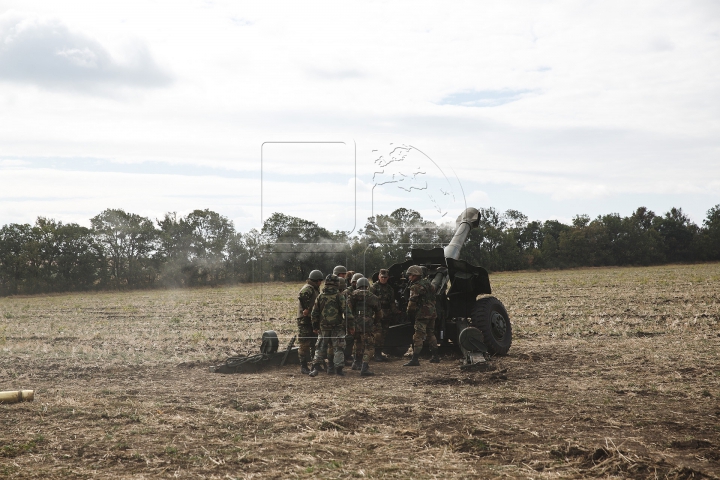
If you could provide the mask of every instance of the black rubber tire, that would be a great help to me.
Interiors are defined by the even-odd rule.
[[[476,301],[472,313],[472,325],[481,330],[484,337],[484,342],[491,354],[496,355],[503,356],[507,354],[511,346],[512,340],[512,330],[510,320],[506,310],[502,303],[496,297],[486,297]]]

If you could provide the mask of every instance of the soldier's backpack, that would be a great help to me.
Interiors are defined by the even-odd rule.
[[[318,305],[320,309],[321,319],[321,325],[335,326],[340,324],[343,318],[341,310],[342,306],[341,301],[341,293],[338,292],[332,297],[322,294],[318,299]]]

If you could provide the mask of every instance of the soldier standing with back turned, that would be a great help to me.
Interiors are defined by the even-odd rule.
[[[317,376],[320,370],[320,365],[324,363],[328,349],[328,345],[332,345],[334,350],[334,357],[329,364],[334,365],[335,374],[343,377],[345,338],[348,328],[354,319],[352,314],[347,308],[346,297],[338,291],[338,277],[331,274],[326,277],[324,291],[316,298],[311,314],[313,330],[319,332],[311,377]],[[329,368],[327,373],[331,374]]]
[[[415,317],[415,333],[413,337],[413,355],[411,360],[402,366],[419,366],[420,364],[418,359],[423,347],[424,341],[427,338],[432,356],[430,363],[439,363],[437,340],[434,332],[436,316],[435,295],[435,287],[426,279],[422,277],[423,272],[421,267],[414,265],[407,269],[408,280],[410,281],[410,296],[407,308],[408,318]]]
[[[356,344],[357,348],[355,355],[356,361],[359,365],[360,372],[361,376],[370,376],[375,374],[369,371],[369,363],[374,347],[374,336],[375,332],[374,328],[379,322],[382,316],[379,299],[375,295],[368,291],[369,285],[369,281],[365,278],[361,278],[357,280],[356,289],[348,295],[349,307],[355,319]],[[355,362],[352,369],[356,369]],[[360,357],[362,360],[360,364]]]
[[[387,269],[381,269],[379,272],[378,282],[375,282],[370,289],[373,294],[379,298],[382,314],[381,323],[376,325],[374,361],[388,361],[382,354],[382,349],[385,343],[385,338],[389,329],[390,323],[394,316],[400,312],[395,303],[395,296],[393,287],[388,283],[389,273]]]
[[[347,287],[346,277],[348,272],[345,266],[341,265],[338,265],[334,267],[332,274],[338,277],[338,291],[341,293],[345,291]],[[334,358],[334,347],[331,343],[328,347],[327,357],[330,359]],[[334,365],[331,359],[328,366],[328,374],[335,374]]]
[[[354,370],[361,370],[361,360],[362,356],[360,344],[362,343],[362,332],[356,329],[353,335],[352,359],[353,357],[352,368]],[[357,281],[364,276],[360,273],[353,273],[352,277],[349,276],[352,271],[347,273],[350,280],[350,284],[347,289],[343,292],[349,301],[351,294],[357,289]]]
[[[314,334],[310,315],[316,299],[319,294],[319,287],[324,277],[322,273],[318,270],[313,270],[310,273],[306,283],[299,292],[298,297],[298,314],[297,318],[298,334],[298,351],[301,369],[301,374],[309,374],[308,362],[312,360],[310,357],[310,349]]]

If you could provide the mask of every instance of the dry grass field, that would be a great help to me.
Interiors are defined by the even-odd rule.
[[[95,478],[501,478],[716,478],[720,477],[720,264],[497,274],[490,276],[496,295],[505,303],[514,326],[514,342],[508,357],[493,359],[493,371],[461,373],[453,350],[446,350],[441,364],[422,363],[420,368],[402,368],[403,358],[373,366],[377,376],[364,379],[351,370],[345,378],[301,376],[296,365],[253,375],[209,374],[208,367],[238,353],[256,353],[262,331],[275,328],[284,343],[294,332],[294,299],[300,284],[279,284],[208,289],[79,294],[0,299],[0,390],[36,389],[35,402],[0,406],[0,478],[90,477]]]

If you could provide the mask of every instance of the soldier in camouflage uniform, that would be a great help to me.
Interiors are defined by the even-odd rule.
[[[355,290],[357,287],[357,281],[365,276],[361,273],[353,273],[353,274],[350,281],[350,285],[348,288],[349,291],[348,294]]]
[[[338,291],[342,293],[346,290],[347,286],[346,280],[347,272],[348,272],[345,266],[341,265],[336,265],[333,270],[333,275],[338,276]],[[328,347],[328,358],[330,359],[334,358],[334,347],[331,343]],[[329,361],[328,370],[329,375],[335,373],[333,361]]]
[[[334,352],[334,370],[336,375],[343,376],[345,339],[348,328],[354,319],[352,314],[347,307],[346,297],[338,291],[338,277],[331,274],[326,277],[324,290],[317,298],[313,307],[311,315],[314,330],[319,332],[313,366],[310,376],[314,378],[318,374],[327,354],[328,345],[332,345]]]
[[[333,275],[339,277],[338,291],[343,292],[347,287],[347,282],[346,277],[348,272],[346,267],[339,265],[333,268]]]
[[[379,273],[378,282],[375,282],[370,289],[373,294],[379,298],[382,312],[382,319],[380,324],[376,326],[374,360],[377,361],[388,361],[382,354],[382,350],[390,324],[395,315],[399,314],[400,312],[395,303],[395,295],[393,287],[388,283],[389,273],[387,269],[381,269]]]
[[[434,331],[436,317],[435,292],[435,287],[426,279],[422,278],[422,268],[414,265],[408,268],[407,273],[410,284],[410,296],[407,308],[408,318],[415,317],[415,333],[413,337],[413,355],[411,360],[403,366],[420,366],[418,359],[419,355],[422,350],[425,339],[427,338],[432,356],[430,363],[439,363],[437,340]]]
[[[356,360],[353,364],[353,369],[360,369],[361,376],[370,376],[375,374],[369,371],[369,363],[374,347],[374,339],[375,331],[374,326],[378,324],[381,318],[382,314],[380,307],[380,301],[375,295],[368,291],[369,281],[365,278],[361,278],[357,280],[357,287],[348,297],[349,307],[355,319],[355,330],[357,339],[359,334],[359,341],[356,341],[357,350],[355,356]],[[360,368],[355,368],[357,364]]]
[[[313,270],[309,275],[307,281],[298,294],[298,314],[297,318],[298,334],[298,351],[301,369],[301,374],[310,374],[308,363],[312,360],[310,356],[311,344],[316,336],[313,331],[312,323],[310,315],[316,299],[320,293],[319,288],[324,276],[319,270]]]
[[[357,350],[362,341],[362,333],[356,329],[354,335],[352,351],[353,358],[352,367],[353,370],[359,370],[361,367],[362,350]],[[360,273],[354,273],[350,279],[350,286],[343,292],[348,300],[351,294],[356,290],[358,280],[364,276]]]

